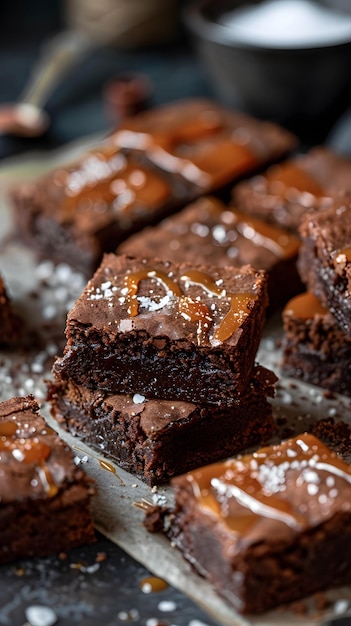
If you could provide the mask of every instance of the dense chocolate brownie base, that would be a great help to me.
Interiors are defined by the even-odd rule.
[[[272,408],[267,398],[274,395],[273,385],[277,379],[273,373],[258,365],[242,399],[229,409],[219,408],[209,405],[199,405],[177,401],[147,400],[142,396],[107,395],[98,391],[93,392],[85,387],[59,381],[49,384],[49,398],[52,414],[62,426],[106,456],[110,458],[151,485],[166,482],[172,477],[204,464],[225,458],[256,443],[267,441],[273,430]]]
[[[203,197],[176,214],[163,221],[157,226],[148,228],[128,239],[119,246],[118,251],[122,254],[150,257],[154,256],[177,263],[184,261],[207,264],[224,267],[229,266],[239,267],[248,263],[257,269],[264,269],[268,274],[269,314],[281,307],[293,296],[304,289],[296,269],[296,262],[300,243],[297,237],[280,228],[268,225],[260,219],[251,218],[242,213],[212,197]]]
[[[173,479],[176,505],[168,519],[170,526],[168,534],[183,555],[201,575],[207,578],[217,591],[238,611],[244,613],[260,613],[328,588],[349,583],[351,579],[350,468],[313,436],[306,434],[279,446],[261,449],[255,454],[202,468]],[[150,511],[154,518],[151,530],[157,529],[156,512]]]
[[[19,319],[12,309],[11,301],[8,296],[4,282],[0,275],[0,347],[9,347],[14,345],[20,340],[20,331],[21,323]]]
[[[94,490],[91,481],[80,468],[76,466],[72,452],[47,425],[39,413],[39,406],[31,395],[24,398],[13,398],[0,404],[0,502],[0,564],[23,557],[34,556],[43,556],[53,553],[65,551],[82,544],[91,542],[95,540],[90,503]]]
[[[343,201],[339,201],[332,207],[317,213],[307,214],[302,221],[300,230],[303,241],[298,261],[299,272],[308,289],[319,299],[322,305],[328,308],[342,330],[351,336],[351,252],[350,248],[351,238],[351,197],[349,196]]]
[[[63,358],[54,363],[54,371],[60,378],[110,393],[142,393],[148,397],[174,399],[192,402],[230,405],[235,403],[237,396],[244,394],[251,376],[264,322],[267,302],[266,275],[247,266],[240,268],[217,268],[210,266],[185,264],[177,265],[155,259],[139,259],[106,254],[102,264],[69,314],[66,329],[67,342]],[[135,315],[131,315],[131,307],[135,307]]]
[[[298,233],[301,218],[310,209],[320,210],[331,205],[335,196],[351,192],[351,160],[343,156],[339,155],[324,147],[318,147],[305,154],[297,156],[278,165],[273,165],[263,174],[242,182],[235,186],[233,190],[233,200],[235,205],[246,213],[263,219]]]
[[[288,303],[283,313],[284,335],[282,345],[282,355],[281,371],[286,376],[297,378],[322,387],[331,391],[351,396],[351,338],[343,332],[327,309],[314,312],[311,302],[316,298],[311,294],[304,294],[297,297]],[[303,308],[304,312],[303,318],[295,311],[296,307]],[[307,315],[311,308],[311,316]]]

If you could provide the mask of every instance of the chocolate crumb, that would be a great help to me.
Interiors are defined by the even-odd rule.
[[[146,510],[145,517],[143,523],[147,531],[151,533],[162,532],[164,529],[164,524],[165,516],[169,513],[169,509],[166,507],[156,506],[151,506]]]
[[[336,423],[333,417],[329,417],[320,420],[311,426],[311,433],[323,441],[335,452],[345,457],[351,454],[351,427],[343,421],[340,421]]]

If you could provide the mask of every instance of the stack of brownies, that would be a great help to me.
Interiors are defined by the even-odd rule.
[[[291,300],[286,306],[283,312],[284,330],[282,369],[285,375],[292,376],[323,387],[334,392],[351,396],[351,195],[337,201],[330,207],[322,211],[306,215],[302,220],[301,227],[302,246],[300,252],[298,265],[301,276],[307,287],[308,292]]]
[[[270,436],[273,430],[272,407],[267,398],[273,395],[274,374],[255,364],[255,357],[264,323],[267,303],[267,278],[265,273],[246,266],[239,269],[180,263],[107,254],[68,316],[66,330],[67,342],[63,357],[58,359],[53,367],[54,380],[49,386],[49,398],[54,416],[64,427],[150,484],[166,482],[173,476],[198,466],[226,457]]]

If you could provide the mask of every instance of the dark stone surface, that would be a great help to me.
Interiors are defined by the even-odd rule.
[[[72,550],[63,559],[56,556],[46,558],[22,560],[7,566],[0,566],[0,626],[30,626],[26,621],[26,608],[33,606],[48,606],[54,613],[57,619],[57,626],[73,626],[78,623],[87,626],[118,626],[126,623],[147,626],[149,620],[154,620],[150,625],[166,626],[173,624],[180,626],[188,626],[192,620],[200,620],[204,625],[213,626],[214,622],[188,598],[174,588],[168,587],[162,591],[146,594],[141,589],[141,582],[151,575],[148,571],[108,540],[98,534],[98,540],[95,544]],[[106,555],[106,559],[99,562],[100,554]]]

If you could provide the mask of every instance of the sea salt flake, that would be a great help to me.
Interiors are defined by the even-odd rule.
[[[175,602],[171,601],[168,601],[164,600],[166,601],[161,601],[158,605],[158,607],[159,611],[164,612],[172,612],[176,610],[177,606]]]
[[[307,486],[307,491],[310,496],[313,496],[317,494],[319,489],[317,484],[313,483],[308,483]]]
[[[37,605],[33,605],[25,609],[25,615],[27,620],[31,626],[53,626],[57,621],[57,617],[53,610],[49,607]]]
[[[344,613],[348,610],[349,606],[349,601],[346,599],[340,599],[336,601],[334,605],[334,610],[335,614],[340,615]]]
[[[133,403],[136,404],[141,404],[145,402],[145,396],[142,395],[137,393],[138,394],[134,394],[133,399]]]

